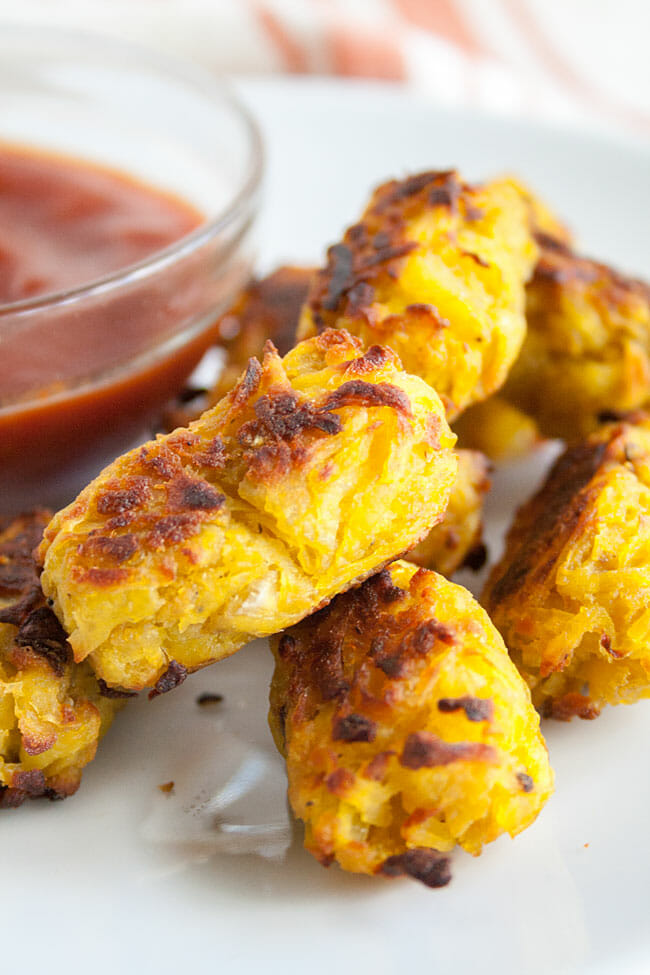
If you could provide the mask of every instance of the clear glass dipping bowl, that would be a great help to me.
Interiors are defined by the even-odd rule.
[[[0,516],[37,505],[61,506],[118,453],[148,438],[162,405],[179,389],[216,335],[215,321],[250,274],[253,256],[252,226],[257,212],[263,157],[258,126],[223,83],[192,69],[125,45],[89,35],[4,27],[0,32],[0,142],[73,157],[124,172],[147,185],[174,194],[198,208],[206,219],[196,230],[145,260],[68,290],[0,306]],[[39,379],[29,377],[34,364]]]

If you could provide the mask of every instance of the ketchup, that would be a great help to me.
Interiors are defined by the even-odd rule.
[[[133,276],[133,280],[90,296],[21,313],[0,307],[0,515],[38,503],[59,505],[116,454],[147,434],[158,409],[177,390],[214,337],[215,306],[223,299],[224,283],[215,281],[215,259],[203,245],[154,274]],[[0,145],[0,306],[80,286],[141,261],[180,239],[204,222],[202,215],[187,202],[111,170],[84,161]]]
[[[75,160],[0,146],[0,305],[81,285],[137,262],[166,247],[195,229],[202,221],[202,215],[186,202],[148,187],[119,173]]]

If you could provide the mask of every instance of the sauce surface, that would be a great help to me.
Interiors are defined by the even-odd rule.
[[[202,222],[202,215],[188,203],[138,182],[123,174],[78,160],[0,145],[0,305],[82,285],[141,260],[185,236]]]

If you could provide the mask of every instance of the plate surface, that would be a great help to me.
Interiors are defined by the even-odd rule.
[[[75,798],[59,804],[35,803],[2,814],[3,969],[66,973],[82,965],[95,975],[116,971],[308,973],[425,971],[514,975],[577,973],[630,975],[650,971],[650,842],[646,823],[650,806],[650,703],[608,710],[598,721],[545,725],[558,790],[535,825],[514,841],[503,837],[476,859],[456,853],[451,886],[435,892],[409,881],[388,882],[323,870],[301,849],[301,830],[290,822],[284,800],[284,772],[265,725],[271,655],[260,642],[191,679],[167,698],[136,702],[117,719]],[[239,85],[242,94],[261,120],[268,142],[268,177],[261,225],[261,267],[270,268],[280,261],[314,262],[358,212],[373,183],[417,169],[459,167],[470,180],[509,170],[529,181],[573,225],[585,249],[628,270],[648,275],[650,266],[648,148],[514,121],[447,113],[383,86],[267,81]],[[498,474],[489,503],[488,532],[494,551],[515,504],[534,490],[552,450]],[[223,694],[222,703],[201,709],[195,698],[204,690]],[[172,794],[160,792],[159,784],[175,781]]]

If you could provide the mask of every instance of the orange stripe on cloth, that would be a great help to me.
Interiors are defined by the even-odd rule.
[[[489,53],[488,49],[479,39],[469,26],[455,4],[453,0],[393,0],[393,4],[404,18],[415,26],[433,33],[473,54]]]
[[[650,131],[650,116],[618,101],[605,92],[599,90],[578,74],[553,45],[527,4],[522,0],[500,0],[519,31],[544,67],[576,95],[584,99],[618,121],[633,125],[646,131]]]
[[[274,46],[283,58],[286,70],[291,73],[306,73],[310,70],[305,50],[292,36],[278,17],[263,4],[253,4],[253,10],[261,26]]]
[[[326,41],[330,56],[331,70],[338,75],[350,77],[361,77],[397,81],[406,79],[406,69],[401,50],[391,36],[376,33],[368,34],[337,21],[328,23]]]

